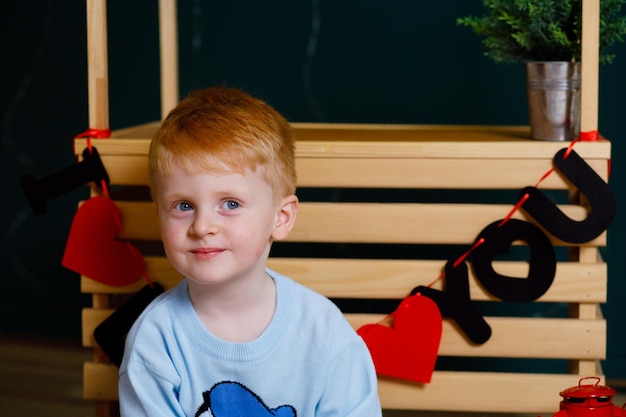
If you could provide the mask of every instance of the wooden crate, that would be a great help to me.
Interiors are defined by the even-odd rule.
[[[554,155],[570,143],[529,141],[527,127],[506,127],[296,124],[298,192],[302,200],[295,229],[287,241],[276,245],[269,266],[337,301],[354,327],[381,321],[414,287],[434,282],[433,288],[442,289],[443,279],[438,279],[447,260],[470,249],[475,238],[487,225],[508,215],[517,202],[517,192],[526,186],[534,186],[552,166]],[[469,276],[471,301],[497,313],[485,317],[492,330],[492,337],[482,345],[470,344],[450,319],[444,319],[438,366],[429,385],[380,376],[380,395],[384,409],[519,413],[551,413],[558,409],[560,390],[577,384],[580,376],[603,376],[598,362],[606,355],[606,324],[598,306],[606,301],[607,269],[597,249],[606,245],[606,231],[592,241],[575,246],[550,237],[555,248],[566,256],[558,261],[555,279],[547,292],[533,303],[516,306],[501,301],[484,290],[474,275]],[[148,144],[158,122],[114,132],[111,138],[90,140],[98,150],[119,198],[126,236],[143,249],[150,277],[168,289],[181,279],[151,242],[159,239],[153,208],[146,192]],[[83,345],[94,347],[94,361],[84,364],[84,397],[97,402],[99,415],[115,415],[117,397],[117,367],[107,361],[93,339],[94,328],[116,309],[124,296],[135,292],[146,283],[142,281],[126,287],[110,287],[82,276],[82,291],[93,295],[93,306],[83,312]],[[582,219],[587,213],[574,187],[554,171],[538,187],[565,201],[558,204],[571,218]],[[607,182],[610,142],[602,140],[595,142],[577,142],[573,149]],[[528,267],[523,258],[497,261],[496,269],[512,276],[524,276]],[[535,222],[519,209],[512,218]],[[76,139],[77,156],[86,145],[86,139]]]

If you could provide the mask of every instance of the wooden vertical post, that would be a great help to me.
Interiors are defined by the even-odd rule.
[[[600,19],[600,0],[582,0],[581,65],[581,90],[580,127],[581,137],[588,133],[595,133],[590,137],[597,137],[598,126],[599,100],[599,41]],[[574,306],[572,314],[580,319],[592,320],[601,319],[600,308],[598,304],[590,303],[579,303]],[[572,364],[573,372],[582,375],[593,375],[599,372],[597,360],[579,360]],[[589,248],[579,247],[578,252],[578,262],[585,263],[591,263],[596,262],[599,255],[597,248]],[[583,196],[578,195],[578,201]]]
[[[599,54],[600,0],[583,0],[582,5],[582,24],[581,57],[581,122],[580,129],[581,133],[590,132],[598,131],[598,111],[599,67]]]
[[[106,0],[86,0],[87,20],[88,91],[89,103],[89,129],[105,130],[109,128],[108,85],[107,28],[106,5]]]
[[[176,0],[159,0],[159,23],[160,45],[161,94],[161,116],[163,120],[172,108],[177,104],[179,97],[178,74],[177,15]]]
[[[89,129],[102,130],[109,129],[108,71],[107,7],[106,0],[86,0],[87,22],[87,47],[88,69],[88,96],[89,118]],[[113,415],[111,401],[95,401],[95,414],[99,417],[109,416]],[[93,305],[108,305],[108,295],[93,295]],[[93,183],[90,188],[92,196],[100,194],[100,190]],[[98,360],[102,353],[101,349],[94,349],[95,360]]]

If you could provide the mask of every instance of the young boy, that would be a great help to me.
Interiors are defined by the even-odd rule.
[[[285,417],[381,417],[375,372],[367,347],[329,300],[265,266],[273,241],[285,238],[294,226],[298,205],[295,189],[294,142],[288,122],[269,105],[236,89],[215,87],[190,93],[166,118],[151,143],[149,161],[150,182],[165,252],[172,265],[185,277],[178,286],[161,295],[139,317],[128,336],[120,376],[119,391],[122,416]]]

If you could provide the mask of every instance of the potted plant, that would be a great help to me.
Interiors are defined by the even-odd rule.
[[[549,140],[571,140],[579,135],[581,37],[582,31],[582,0],[482,0],[488,13],[481,17],[469,16],[457,19],[457,24],[471,28],[473,32],[484,38],[483,43],[487,49],[485,55],[497,63],[525,62],[526,68],[531,135],[534,139]],[[621,9],[625,0],[600,0],[600,63],[611,63],[615,56],[607,52],[607,48],[617,42],[622,42],[626,31],[626,16],[621,15]]]

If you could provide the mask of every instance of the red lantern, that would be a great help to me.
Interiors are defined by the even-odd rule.
[[[569,388],[559,393],[563,398],[560,404],[560,411],[554,414],[553,417],[626,417],[626,410],[617,406],[612,403],[612,398],[617,392],[610,387],[599,385],[600,378],[596,377],[586,377],[580,379],[578,386]],[[583,384],[583,380],[595,380],[594,384]]]

